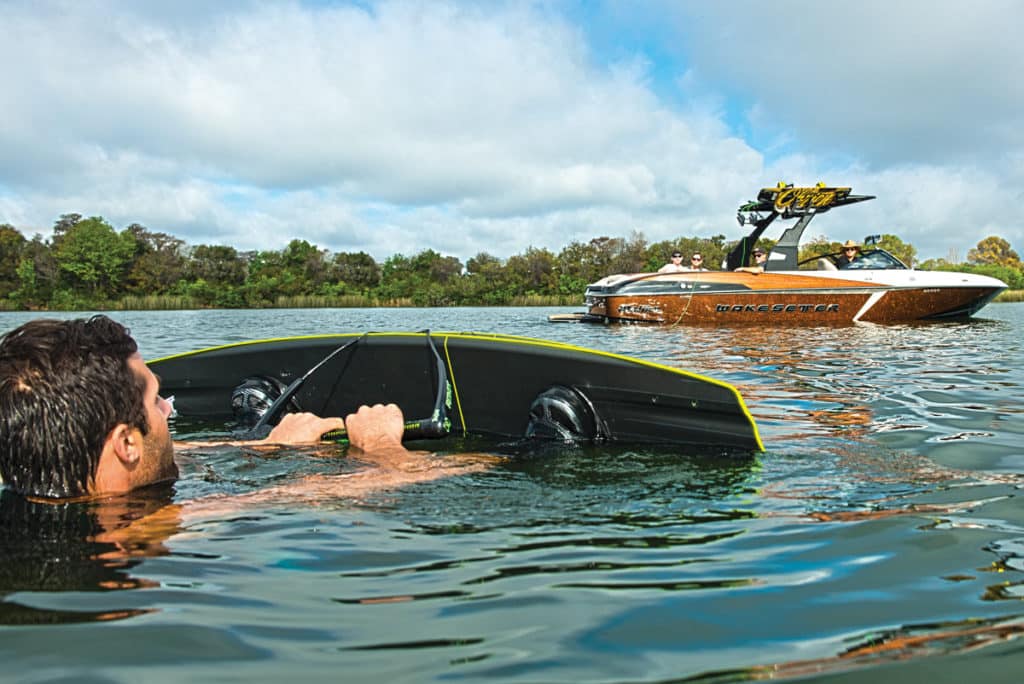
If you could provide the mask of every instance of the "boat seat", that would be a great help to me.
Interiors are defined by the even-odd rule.
[[[835,264],[830,260],[824,257],[822,257],[817,260],[817,269],[822,270],[833,271],[838,270]]]

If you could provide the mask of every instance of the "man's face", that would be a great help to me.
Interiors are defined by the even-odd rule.
[[[136,377],[144,381],[143,397],[149,430],[143,438],[143,453],[136,471],[133,475],[133,487],[141,487],[158,482],[178,478],[178,469],[174,461],[174,452],[173,441],[169,433],[168,420],[172,410],[171,403],[159,395],[159,380],[147,366],[140,355],[136,353],[129,360],[129,365]]]

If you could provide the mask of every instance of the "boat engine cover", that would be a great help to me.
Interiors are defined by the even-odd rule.
[[[537,396],[530,406],[528,423],[525,434],[527,438],[551,439],[566,442],[593,441],[604,441],[607,435],[607,431],[589,399],[579,389],[558,385],[549,388]]]

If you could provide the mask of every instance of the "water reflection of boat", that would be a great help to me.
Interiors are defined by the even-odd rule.
[[[851,195],[849,187],[797,187],[781,184],[760,190],[757,200],[741,205],[737,219],[754,227],[727,256],[725,272],[693,271],[610,275],[588,286],[585,295],[587,310],[578,320],[590,322],[637,322],[667,324],[847,324],[858,321],[883,323],[972,316],[1008,286],[1000,280],[976,274],[914,270],[869,239],[854,262],[841,265],[837,254],[820,254],[800,262],[798,256],[801,237],[812,218],[831,209],[872,199],[870,195]],[[733,271],[746,263],[756,242],[768,226],[778,219],[796,219],[797,223],[785,230],[769,255],[762,273]]]

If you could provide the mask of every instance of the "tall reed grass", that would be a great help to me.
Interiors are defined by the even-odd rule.
[[[580,295],[545,295],[534,294],[513,297],[509,303],[510,306],[549,306],[582,305],[582,299]]]
[[[170,295],[128,295],[110,305],[113,310],[183,310],[203,308],[200,304],[190,297]]]
[[[342,295],[332,296],[310,295],[299,295],[295,296],[278,296],[274,303],[274,308],[368,308],[391,307],[409,307],[413,306],[412,300],[407,298],[383,299],[361,295]]]

